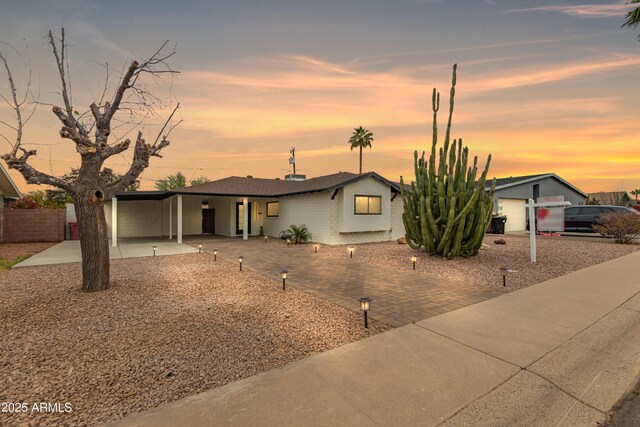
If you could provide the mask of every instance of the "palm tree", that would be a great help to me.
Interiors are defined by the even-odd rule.
[[[635,201],[638,202],[638,198],[640,195],[640,189],[635,189],[630,192],[631,195],[635,196]]]
[[[627,27],[636,28],[640,23],[640,0],[628,0],[628,4],[637,4],[638,6],[631,10],[626,14],[626,20],[621,27]],[[638,38],[640,41],[640,33]]]
[[[366,129],[361,126],[354,129],[354,132],[348,142],[351,146],[351,151],[355,148],[359,148],[359,173],[362,174],[362,156],[363,148],[371,147],[371,143],[374,139],[373,137],[373,133]]]

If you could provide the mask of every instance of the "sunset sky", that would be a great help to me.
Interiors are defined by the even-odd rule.
[[[392,180],[413,177],[413,150],[431,147],[431,91],[434,86],[442,93],[440,127],[445,125],[452,63],[458,63],[458,82],[452,134],[484,160],[489,152],[494,156],[490,175],[499,177],[554,172],[586,192],[640,188],[640,29],[621,29],[628,6],[619,1],[409,0],[163,1],[3,1],[0,6],[0,40],[20,50],[20,56],[4,43],[0,48],[13,66],[18,86],[26,87],[29,63],[33,72],[32,87],[42,103],[60,103],[53,59],[44,37],[49,29],[65,27],[69,43],[70,65],[75,108],[83,112],[102,92],[107,62],[113,89],[123,65],[132,60],[150,56],[167,38],[177,51],[170,64],[181,73],[149,87],[165,100],[161,115],[179,100],[183,122],[174,133],[162,159],[154,158],[142,181],[142,189],[152,189],[154,180],[181,170],[188,179],[203,175],[213,179],[234,175],[273,178],[289,173],[288,150],[296,146],[298,171],[310,177],[342,171],[358,171],[358,154],[346,144],[354,127],[363,126],[375,133],[373,148],[365,151],[364,170],[374,170]],[[40,106],[26,129],[25,146],[39,149],[34,165],[47,173],[62,174],[79,162],[72,142],[59,138],[59,122],[47,106]],[[109,162],[114,169],[123,171],[133,152],[126,152]],[[7,104],[0,104],[0,121],[14,120]],[[142,129],[149,138],[159,130],[155,118]],[[21,190],[31,190],[17,172],[10,171]],[[0,72],[0,93],[7,95],[6,75]],[[9,143],[0,139],[0,152],[9,152]],[[0,131],[11,140],[11,130],[0,125]],[[128,126],[113,131],[122,138]]]

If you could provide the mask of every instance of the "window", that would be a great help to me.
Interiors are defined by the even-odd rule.
[[[578,215],[578,210],[579,208],[574,207],[572,208],[565,208],[564,210],[564,214],[567,215]]]
[[[268,217],[279,217],[279,202],[267,202],[266,207],[267,212],[266,215]]]
[[[357,215],[380,215],[382,209],[381,196],[355,195],[355,204],[354,213]]]

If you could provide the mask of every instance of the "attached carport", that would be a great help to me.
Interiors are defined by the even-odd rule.
[[[117,194],[106,207],[106,214],[111,237],[112,247],[118,247],[118,238],[129,237],[166,237],[170,240],[175,237],[177,243],[182,243],[184,235],[202,234],[202,208],[203,200],[207,199],[214,200],[218,196],[206,193],[190,193],[184,194],[178,191],[131,191]],[[248,239],[250,227],[249,206],[249,197],[242,197],[243,214],[241,220],[243,225],[242,234],[244,240]]]

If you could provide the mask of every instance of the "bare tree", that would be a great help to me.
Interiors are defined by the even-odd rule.
[[[80,157],[80,166],[77,176],[70,178],[52,176],[37,170],[29,164],[30,157],[36,155],[36,150],[23,149],[23,129],[27,120],[22,119],[27,97],[20,98],[7,59],[0,53],[0,57],[7,74],[11,96],[2,98],[14,109],[16,126],[1,122],[15,131],[15,142],[11,142],[12,151],[2,156],[9,168],[18,170],[29,184],[46,184],[66,191],[73,200],[79,227],[82,258],[82,290],[89,292],[104,290],[109,287],[109,252],[107,226],[103,203],[130,185],[135,184],[153,156],[162,157],[159,152],[169,145],[168,135],[179,122],[171,124],[179,104],[171,112],[154,141],[148,143],[139,130],[135,140],[132,161],[127,171],[122,176],[103,166],[106,160],[127,150],[131,144],[130,139],[109,141],[115,116],[118,111],[126,111],[133,117],[133,110],[146,111],[141,117],[148,117],[157,98],[142,86],[140,78],[145,74],[158,79],[164,73],[175,74],[166,61],[176,52],[165,53],[167,42],[147,60],[142,62],[134,61],[124,70],[111,100],[105,100],[108,78],[101,99],[90,104],[89,110],[81,114],[75,110],[72,99],[64,28],[60,40],[56,40],[50,30],[48,37],[56,63],[61,85],[62,106],[52,106],[52,111],[61,123],[60,136],[73,142]],[[122,123],[141,125],[143,119],[139,122],[130,119]]]

